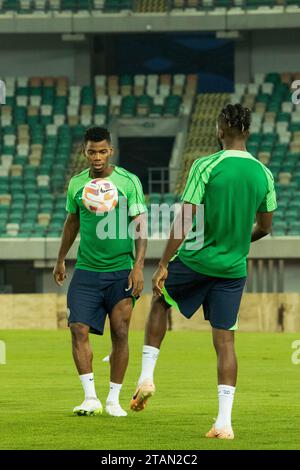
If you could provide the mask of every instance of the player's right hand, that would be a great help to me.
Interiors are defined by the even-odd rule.
[[[62,286],[64,280],[67,276],[66,275],[65,263],[64,261],[62,262],[57,262],[54,268],[53,272],[53,276],[55,281],[58,286]]]
[[[166,266],[163,266],[161,264],[155,272],[152,278],[152,287],[154,296],[161,296],[162,294],[162,290],[164,286],[164,283],[167,278],[168,274],[168,270]]]

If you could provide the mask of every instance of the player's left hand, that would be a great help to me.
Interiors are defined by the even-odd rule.
[[[132,287],[132,295],[135,297],[139,297],[142,291],[144,286],[144,282],[143,271],[141,267],[137,265],[138,266],[134,266],[128,277],[128,289],[129,291]]]
[[[162,294],[162,290],[164,286],[165,281],[167,278],[168,274],[168,270],[166,266],[161,265],[160,264],[158,268],[155,272],[152,278],[152,287],[154,296],[161,296]]]

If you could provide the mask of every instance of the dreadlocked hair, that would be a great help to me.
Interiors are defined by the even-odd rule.
[[[225,124],[227,128],[229,128],[234,132],[242,133],[249,130],[251,122],[251,113],[250,109],[246,108],[239,104],[231,105],[233,104],[227,104],[222,110],[219,116],[219,120],[220,120]]]

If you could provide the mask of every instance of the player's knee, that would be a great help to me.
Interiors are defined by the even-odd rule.
[[[121,320],[117,325],[113,327],[111,332],[112,334],[112,338],[113,342],[122,343],[127,343],[128,339],[129,322],[125,320]]]
[[[222,354],[232,352],[234,352],[234,342],[231,338],[227,338],[226,337],[222,338],[218,338],[218,339],[215,343],[215,348],[217,353]]]
[[[80,324],[76,323],[71,323],[70,326],[71,333],[73,342],[77,343],[81,343],[82,342],[87,341],[88,337],[88,329],[84,326]]]

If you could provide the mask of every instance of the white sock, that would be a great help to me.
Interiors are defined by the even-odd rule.
[[[159,353],[160,350],[154,347],[146,345],[145,344],[143,348],[142,367],[142,371],[139,379],[138,384],[142,383],[145,379],[150,379],[153,383],[153,378],[154,370]]]
[[[92,373],[87,373],[89,374],[84,374],[79,376],[80,379],[84,390],[85,395],[85,399],[90,398],[97,398],[97,395],[95,389],[94,378],[94,374]]]
[[[231,427],[231,415],[235,391],[235,387],[227,385],[218,385],[219,410],[218,416],[215,425],[215,429],[220,429],[226,427]]]
[[[110,389],[106,402],[111,402],[117,404],[119,403],[119,397],[122,386],[122,384],[118,384],[116,383],[110,382]]]

